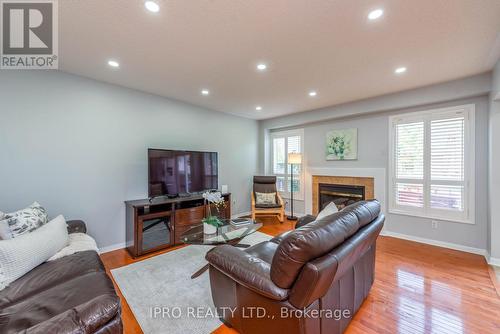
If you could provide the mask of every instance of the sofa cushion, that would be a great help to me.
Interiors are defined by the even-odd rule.
[[[4,308],[13,303],[32,297],[40,292],[54,287],[74,278],[90,273],[105,272],[105,269],[98,255],[95,251],[86,251],[67,256],[54,261],[44,263],[12,283],[0,293],[0,309]]]
[[[278,246],[279,245],[275,243],[270,241],[265,241],[252,246],[244,250],[247,253],[268,263],[271,265],[274,254],[275,253]]]
[[[64,312],[54,317],[29,328],[27,332],[31,334],[38,333],[42,334],[51,333],[85,333],[100,334],[123,333],[123,329],[121,321],[120,310],[120,305],[116,296],[105,294],[97,297]]]
[[[272,238],[270,241],[277,244],[281,243],[286,237],[286,236],[290,234],[293,230],[291,230],[282,233]]]
[[[99,257],[95,250],[77,253],[51,262],[44,263],[14,282],[4,290],[0,292],[0,333],[13,333],[27,328],[36,333],[50,333],[62,331],[76,333],[92,333],[119,315],[120,309],[119,299]]]
[[[290,233],[281,241],[273,259],[271,270],[271,278],[276,285],[285,289],[290,288],[293,284],[304,264],[311,260],[321,256],[332,250],[358,231],[358,229],[368,224],[376,218],[380,212],[380,204],[376,201],[362,201],[353,204],[342,211],[315,221],[301,227]]]
[[[50,328],[58,330],[51,332],[86,333],[94,333],[98,328],[112,320],[119,312],[120,302],[114,291],[113,284],[104,272],[92,272],[71,279],[12,304],[7,307],[0,309],[0,333],[14,333],[27,329],[29,333],[31,328]],[[49,333],[46,331],[34,331],[41,333]]]

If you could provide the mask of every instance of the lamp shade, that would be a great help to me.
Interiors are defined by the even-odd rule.
[[[293,152],[294,153],[288,153],[288,163],[291,164],[301,164],[302,162],[302,157],[301,153],[297,153]]]

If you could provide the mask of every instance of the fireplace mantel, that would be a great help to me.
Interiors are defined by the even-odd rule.
[[[386,168],[339,168],[317,167],[308,167],[305,172],[305,213],[313,214],[313,175],[320,176],[347,177],[368,178],[372,178],[374,186],[372,198],[376,198],[381,204],[382,212],[385,212],[386,204],[385,206],[386,198]],[[367,194],[365,198],[369,198]]]

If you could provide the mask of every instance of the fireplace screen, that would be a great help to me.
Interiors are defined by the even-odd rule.
[[[354,203],[365,199],[365,187],[363,186],[342,185],[332,184],[319,184],[319,199],[318,204],[319,208],[318,212],[331,202],[334,202],[339,210],[340,210],[349,205]]]

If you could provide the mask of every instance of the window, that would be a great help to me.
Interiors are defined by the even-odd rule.
[[[389,191],[391,212],[467,223],[473,223],[474,191],[473,177],[474,173],[474,104],[400,115],[390,117],[390,178]]]
[[[270,174],[277,176],[277,187],[284,198],[290,198],[290,190],[292,186],[290,174],[292,169],[292,165],[288,164],[288,153],[303,153],[303,129],[295,130],[276,132],[271,133],[270,138],[271,167]],[[294,199],[303,200],[304,195],[303,184],[303,169],[302,164],[293,164],[293,180]]]

